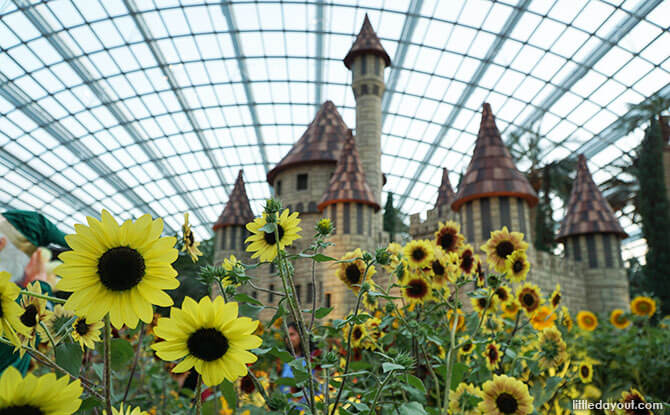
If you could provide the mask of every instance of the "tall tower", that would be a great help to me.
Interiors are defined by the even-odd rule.
[[[451,219],[455,216],[450,207],[456,196],[452,188],[449,178],[447,168],[443,168],[441,183],[438,189],[438,196],[434,208],[437,212],[439,218]]]
[[[347,252],[359,247],[372,253],[376,247],[376,241],[374,235],[373,221],[380,208],[367,181],[352,132],[350,129],[335,170],[326,190],[318,205],[318,209],[333,220],[336,226],[335,233],[329,240],[335,244],[326,249],[325,254],[335,258],[340,258]],[[333,316],[343,316],[355,303],[356,296],[340,281],[333,275],[335,271],[331,268],[327,277],[323,279],[323,287],[326,298],[326,303],[335,308]]]
[[[628,282],[621,255],[621,239],[627,236],[616,218],[612,209],[594,182],[586,163],[586,158],[579,154],[577,174],[567,208],[567,213],[561,225],[557,239],[564,244],[565,256],[573,260],[583,262],[586,291],[586,305],[593,311],[606,312],[616,308],[627,309],[629,302]]]
[[[443,168],[441,183],[438,189],[438,196],[434,208],[426,212],[426,217],[425,221],[421,221],[420,214],[417,213],[410,216],[410,233],[413,239],[433,239],[435,231],[438,230],[439,222],[454,221],[459,222],[460,216],[451,209],[451,204],[455,198],[455,194],[452,188],[448,175],[448,170]]]
[[[249,235],[245,225],[254,219],[254,215],[251,209],[248,197],[246,193],[243,177],[243,171],[240,169],[233,189],[223,211],[214,225],[213,228],[216,234],[215,249],[215,256],[214,260],[215,264],[220,264],[223,260],[231,255],[235,255],[239,259],[243,261],[248,260],[245,251],[245,240]]]
[[[356,142],[359,150],[367,181],[377,204],[381,203],[382,176],[381,167],[381,122],[382,118],[381,107],[382,97],[385,90],[384,75],[384,69],[392,63],[371,25],[367,13],[360,31],[353,45],[343,60],[346,67],[352,71],[352,87],[356,101]],[[380,235],[382,227],[381,215],[377,215],[374,228],[375,235]]]
[[[523,232],[527,242],[531,242],[530,209],[538,203],[537,195],[524,175],[517,169],[509,152],[503,143],[492,112],[490,104],[484,102],[481,122],[472,158],[451,206],[453,210],[460,211],[463,233],[466,239],[477,250],[490,236],[491,231],[500,229],[505,225],[510,231]]]

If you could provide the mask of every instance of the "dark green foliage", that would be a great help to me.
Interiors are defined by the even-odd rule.
[[[214,255],[214,246],[216,238],[212,238],[202,241],[199,248],[203,254],[196,263],[193,263],[189,255],[181,251],[182,244],[180,240],[175,248],[180,249],[180,254],[178,258],[172,265],[178,273],[178,279],[180,282],[180,286],[174,290],[168,291],[168,294],[172,297],[175,306],[180,307],[185,296],[189,296],[197,301],[204,296],[208,294],[208,287],[206,287],[196,278],[201,267],[208,265],[213,265]],[[159,313],[167,315],[168,309],[159,308]]]
[[[383,219],[383,230],[389,233],[390,237],[390,241],[394,241],[395,235],[408,231],[408,227],[402,221],[400,215],[401,215],[399,210],[393,206],[393,193],[389,192],[386,203],[384,208]]]
[[[533,240],[534,247],[538,250],[548,252],[552,252],[556,245],[554,233],[555,222],[552,217],[552,210],[550,204],[546,203],[542,200],[538,204],[536,208],[535,222]]]
[[[640,187],[639,200],[639,211],[641,217],[642,231],[646,239],[648,248],[644,270],[645,279],[644,287],[660,298],[663,314],[668,314],[670,310],[670,280],[667,275],[670,268],[670,208],[668,201],[664,179],[663,150],[665,144],[662,139],[660,125],[656,119],[652,119],[639,150],[637,175]]]

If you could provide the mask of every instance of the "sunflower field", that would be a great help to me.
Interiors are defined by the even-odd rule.
[[[661,402],[668,411],[670,391],[670,321],[657,315],[658,304],[652,295],[634,298],[628,310],[615,310],[609,315],[597,315],[585,310],[569,310],[561,303],[561,286],[546,294],[526,279],[533,265],[527,261],[525,235],[504,228],[494,232],[483,247],[473,247],[464,240],[457,222],[440,223],[434,239],[390,244],[371,253],[357,249],[337,259],[322,254],[334,229],[329,219],[322,219],[313,230],[301,230],[299,214],[281,208],[280,203],[269,199],[262,216],[248,225],[247,250],[262,262],[245,264],[231,256],[219,266],[205,266],[198,271],[203,296],[185,298],[176,305],[171,295],[181,282],[173,265],[179,255],[176,237],[163,237],[163,221],[147,215],[120,223],[103,209],[100,219],[90,217],[65,238],[72,250],[61,254],[57,273],[61,278],[54,290],[34,282],[23,291],[11,282],[9,273],[0,272],[0,339],[19,359],[0,374],[0,415],[142,414],[341,415],[359,414],[436,415],[472,415],[583,414],[604,412],[571,409],[573,400],[597,400],[636,403]],[[340,278],[356,301],[352,312],[341,318],[331,318],[331,308],[301,303],[296,294],[293,271],[296,260],[331,264],[333,278]],[[271,261],[278,271],[280,303],[268,306],[245,293],[257,267],[268,266]],[[179,243],[194,262],[201,255],[186,218]],[[313,250],[299,253],[289,250],[294,240],[314,235]],[[262,309],[272,309],[272,319],[258,321]],[[626,414],[664,413],[660,410],[621,411]]]

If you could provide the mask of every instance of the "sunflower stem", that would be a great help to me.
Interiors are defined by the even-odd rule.
[[[371,407],[370,408],[368,415],[371,415],[376,414],[376,406],[382,391],[384,387],[388,382],[391,378],[393,372],[391,371],[385,378],[379,386],[375,394],[375,396]]]
[[[138,339],[136,347],[134,360],[131,368],[127,385],[121,402],[125,402],[128,396],[133,378],[136,370],[142,349],[142,344],[145,328],[144,323],[140,321],[139,326],[139,332]]]
[[[53,337],[48,328],[44,323],[43,321],[40,321],[39,324],[45,332],[47,336],[49,341],[51,344],[55,354],[56,343]]]
[[[458,316],[454,310],[454,316],[453,323],[450,334],[450,343],[448,352],[446,358],[447,373],[445,379],[444,402],[442,411],[444,415],[448,414],[450,388],[451,384],[451,380],[453,373],[453,353],[458,349],[455,345],[456,330],[458,326]],[[458,299],[459,290],[459,286],[456,284],[454,298]],[[481,319],[480,324],[481,326]]]
[[[22,290],[21,289],[20,294],[50,301],[53,303],[61,304],[65,304],[66,300],[56,297],[36,293],[26,290]]]
[[[112,414],[111,389],[112,388],[111,381],[111,335],[112,337],[110,318],[108,313],[105,317],[104,340],[104,393],[106,410],[107,414]]]
[[[202,379],[201,375],[198,375],[197,380],[196,392],[194,393],[196,394],[195,399],[195,415],[200,415],[201,411],[202,399]]]

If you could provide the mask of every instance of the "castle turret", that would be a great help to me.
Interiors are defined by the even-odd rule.
[[[448,170],[445,168],[443,168],[441,183],[438,189],[438,194],[434,209],[436,209],[439,216],[445,216],[451,213],[451,204],[454,200],[456,196],[452,188],[448,175]]]
[[[254,219],[254,215],[251,209],[248,197],[246,193],[243,177],[243,171],[240,169],[233,189],[222,213],[213,227],[216,234],[215,257],[214,261],[217,265],[232,254],[241,260],[245,261],[245,239],[249,236],[247,231],[245,225]]]
[[[437,199],[434,208],[426,212],[426,218],[423,222],[418,213],[410,215],[410,227],[409,231],[413,239],[433,239],[435,231],[438,230],[439,222],[454,221],[459,221],[459,217],[451,208],[451,204],[455,198],[455,194],[452,188],[448,175],[448,170],[443,167],[441,183],[438,189]]]
[[[524,175],[517,169],[509,152],[503,143],[489,104],[484,102],[480,127],[472,158],[452,203],[452,209],[460,213],[463,233],[468,241],[477,249],[490,238],[490,232],[506,226],[509,230],[524,233],[526,241],[531,241],[530,208],[536,205],[538,201],[537,195]]]
[[[622,262],[620,240],[627,236],[615,216],[613,211],[593,180],[586,163],[586,158],[579,154],[577,174],[567,208],[567,213],[561,225],[557,239],[564,244],[565,257],[584,263],[587,307],[593,311],[605,312],[615,308],[627,309],[629,300],[627,276]]]
[[[366,13],[362,27],[354,43],[344,59],[345,66],[352,71],[352,87],[356,101],[356,142],[361,155],[367,181],[374,197],[375,203],[379,204],[381,200],[382,181],[381,162],[381,122],[382,118],[381,107],[382,97],[385,89],[384,76],[384,69],[391,64],[390,57],[384,49],[371,24]],[[380,235],[382,227],[381,215],[377,216],[373,228],[375,235]]]
[[[326,250],[326,255],[337,258],[341,257],[348,251],[358,247],[372,253],[376,247],[376,241],[374,237],[373,220],[380,208],[368,183],[351,130],[350,129],[334,173],[328,184],[328,188],[319,202],[318,209],[333,221],[336,229],[334,234],[329,240],[335,244]],[[328,303],[336,308],[333,315],[343,315],[355,302],[355,297],[347,287],[335,277],[324,278],[323,287]]]

